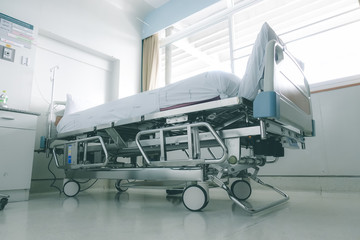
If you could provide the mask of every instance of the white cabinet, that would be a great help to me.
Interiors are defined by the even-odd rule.
[[[14,110],[0,110],[0,192],[6,194],[10,195],[10,201],[19,201],[28,199],[30,186],[33,160],[37,118],[37,114]]]

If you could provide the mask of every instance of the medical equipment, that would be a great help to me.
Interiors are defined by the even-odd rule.
[[[117,191],[125,191],[128,187],[139,186],[161,186],[169,190],[182,189],[182,200],[185,207],[192,211],[197,211],[205,208],[209,200],[209,187],[215,186],[224,189],[235,203],[249,213],[257,213],[285,202],[289,199],[288,195],[279,189],[263,182],[257,177],[259,168],[267,164],[274,163],[279,158],[284,156],[284,147],[305,149],[305,137],[314,136],[314,123],[312,115],[309,86],[297,62],[282,45],[273,39],[267,43],[264,59],[264,75],[260,82],[261,90],[253,102],[239,96],[232,96],[212,98],[207,101],[196,101],[190,104],[180,104],[155,112],[146,109],[145,113],[97,124],[95,120],[90,127],[70,128],[63,132],[58,133],[56,140],[52,145],[52,151],[57,167],[64,169],[67,180],[62,188],[66,196],[76,196],[80,190],[80,184],[74,179],[115,179]],[[280,194],[282,198],[256,210],[243,202],[250,197],[252,191],[249,179]],[[90,112],[97,113],[101,107],[96,107],[92,110],[75,113],[63,127],[68,123],[70,127],[76,122],[75,117],[85,116],[84,119],[92,119],[95,115],[85,115]],[[163,95],[160,90],[144,95],[150,98]],[[136,101],[136,96],[127,101]]]
[[[56,70],[60,69],[59,68],[57,65],[49,69],[52,74],[50,78],[51,84],[52,84],[51,97],[50,106],[49,106],[51,110],[50,113],[54,109],[54,105],[57,103],[54,103],[54,94],[55,82]],[[50,114],[49,117],[49,123],[51,124],[48,124],[48,138],[51,138],[52,127],[51,123],[53,122],[53,114]]]

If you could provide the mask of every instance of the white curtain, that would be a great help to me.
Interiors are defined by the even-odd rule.
[[[157,76],[158,72],[159,60],[159,45],[158,36],[159,35],[155,34],[143,40],[143,47],[142,70],[142,91],[146,91],[155,89],[156,87]]]

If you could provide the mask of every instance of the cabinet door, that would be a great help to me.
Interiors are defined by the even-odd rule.
[[[34,152],[35,130],[29,130],[9,128],[4,128],[0,127],[0,190],[21,189],[29,189],[30,187],[32,168],[33,158]]]

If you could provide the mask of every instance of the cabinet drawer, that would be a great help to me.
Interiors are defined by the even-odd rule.
[[[36,126],[37,116],[35,115],[21,113],[17,113],[8,111],[0,111],[0,127],[16,128],[25,129],[36,129]]]

